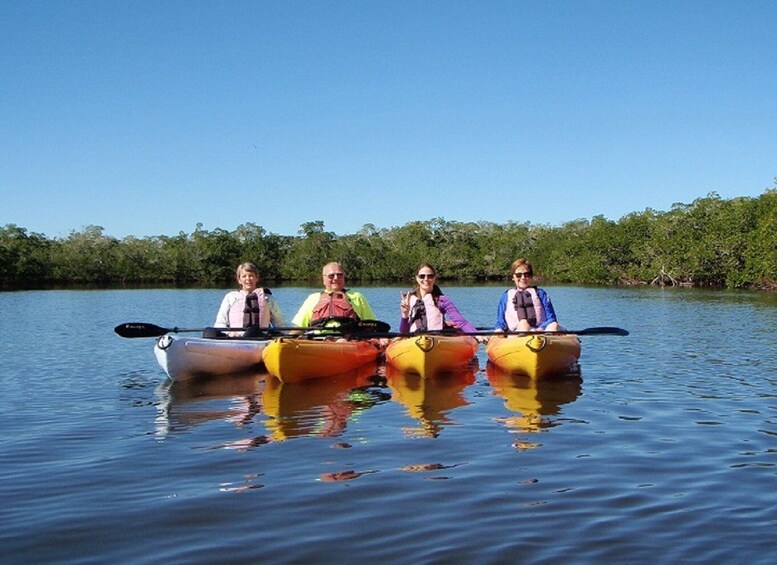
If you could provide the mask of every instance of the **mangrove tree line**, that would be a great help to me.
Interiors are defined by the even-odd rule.
[[[614,222],[601,216],[571,221],[556,227],[515,222],[501,223],[448,221],[442,218],[410,222],[400,227],[380,228],[368,223],[357,233],[339,236],[325,229],[323,220],[304,223],[295,237],[269,233],[257,223],[248,222],[231,231],[222,229],[206,230],[199,223],[190,235],[114,238],[105,234],[101,226],[89,226],[62,238],[50,238],[10,223],[0,228],[0,284],[5,288],[27,288],[58,285],[232,285],[235,265],[246,260],[258,264],[268,283],[318,281],[321,265],[335,258],[344,264],[352,281],[392,283],[409,280],[420,261],[431,261],[445,279],[468,281],[505,280],[511,262],[520,255],[530,258],[546,281],[594,284],[637,284],[660,283],[737,288],[777,288],[777,190],[771,188],[758,197],[722,199],[714,192],[689,204],[675,204],[670,210],[634,212]]]

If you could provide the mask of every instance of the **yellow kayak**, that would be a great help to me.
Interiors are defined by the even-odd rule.
[[[490,338],[486,349],[489,360],[498,367],[510,373],[523,374],[536,379],[543,378],[551,375],[567,373],[579,358],[581,352],[580,339],[574,334],[547,334],[537,333],[526,335],[497,336]]]
[[[278,338],[273,340],[264,348],[262,355],[267,371],[285,383],[290,383],[336,375],[350,371],[376,360],[380,353],[380,349],[370,341],[317,338]]]
[[[415,374],[425,377],[431,377],[444,373],[462,370],[471,361],[477,350],[478,344],[476,340],[468,336],[451,336],[422,334],[416,337],[400,338],[389,344],[386,350],[386,359],[389,364],[403,372]]]

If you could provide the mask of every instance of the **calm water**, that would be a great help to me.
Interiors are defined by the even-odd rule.
[[[153,339],[120,339],[111,329],[126,320],[193,327],[211,324],[223,290],[62,291],[0,293],[0,376],[3,394],[0,403],[0,544],[3,563],[64,562],[70,563],[341,562],[486,563],[531,562],[773,562],[777,546],[777,295],[668,289],[605,289],[550,287],[561,322],[571,329],[610,324],[631,330],[630,337],[585,336],[580,378],[538,383],[488,372],[482,346],[477,370],[459,377],[425,382],[401,377],[368,379],[378,368],[348,379],[284,386],[256,377],[171,388],[152,354]],[[492,325],[500,288],[444,288],[475,325]],[[379,317],[397,327],[398,288],[364,288]],[[274,292],[289,320],[309,289],[281,288]]]

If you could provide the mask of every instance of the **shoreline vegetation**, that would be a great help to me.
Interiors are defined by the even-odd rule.
[[[112,238],[100,226],[90,225],[63,238],[50,238],[10,223],[0,228],[0,290],[73,286],[232,286],[235,265],[248,260],[257,264],[267,284],[317,281],[322,265],[333,259],[342,262],[354,283],[393,283],[409,281],[417,265],[426,260],[437,266],[443,278],[450,281],[480,282],[505,280],[510,265],[517,256],[529,257],[545,282],[603,285],[666,285],[744,289],[777,290],[777,189],[768,189],[761,196],[722,199],[714,192],[689,204],[678,203],[663,212],[650,209],[629,214],[614,222],[601,216],[567,222],[557,227],[525,223],[456,222],[441,218],[410,222],[400,227],[380,228],[367,223],[357,233],[339,236],[326,230],[322,220],[303,223],[295,237],[270,233],[255,223],[244,223],[231,232],[220,228],[208,231],[199,223],[190,235]]]

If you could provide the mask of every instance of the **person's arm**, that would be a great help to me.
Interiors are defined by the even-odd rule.
[[[464,332],[476,332],[477,330],[474,325],[467,321],[459,311],[451,299],[443,294],[438,301],[438,306],[441,311],[448,319],[452,323],[454,327]]]
[[[292,320],[292,325],[300,327],[309,327],[312,317],[313,309],[319,299],[320,293],[313,293],[306,299]]]
[[[270,322],[273,327],[278,327],[284,325],[284,318],[281,310],[277,302],[271,297],[268,302],[270,310]]]
[[[550,323],[557,322],[555,311],[549,296],[543,289],[538,289],[539,296],[545,311],[545,319],[540,327],[543,329],[547,327]]]
[[[409,318],[400,318],[399,331],[399,333],[409,333],[410,329],[410,323]]]
[[[229,327],[229,317],[228,315],[230,307],[234,304],[235,300],[233,292],[229,292],[223,298],[214,323],[214,327]]]
[[[505,316],[507,301],[507,290],[502,295],[498,304],[496,321],[495,324],[495,329],[500,329],[505,332],[508,328]]]
[[[346,294],[354,309],[354,310],[361,320],[377,320],[376,315],[364,296],[360,293],[356,291],[348,291]]]

